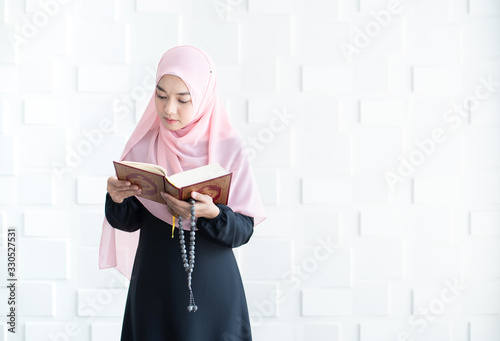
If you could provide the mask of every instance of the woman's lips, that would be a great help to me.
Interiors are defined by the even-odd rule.
[[[176,120],[165,118],[165,121],[169,124],[173,124],[177,122],[177,120]]]

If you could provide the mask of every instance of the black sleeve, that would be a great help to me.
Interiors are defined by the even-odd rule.
[[[122,203],[115,203],[112,199],[108,192],[106,195],[105,210],[105,215],[107,220],[111,226],[117,229],[128,232],[133,232],[139,229],[141,225],[142,215],[142,204],[134,196],[126,198]]]
[[[233,212],[231,208],[225,205],[217,204],[220,210],[219,215],[214,219],[200,218],[197,221],[197,227],[200,233],[217,243],[224,246],[232,248],[238,247],[248,242],[253,233],[254,222],[253,218],[242,214]]]

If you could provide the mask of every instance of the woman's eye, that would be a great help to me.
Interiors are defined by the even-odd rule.
[[[189,102],[190,101],[185,101],[179,100],[179,102],[184,104]]]
[[[161,99],[165,99],[168,97],[162,96],[161,96],[158,94],[157,93],[157,97]]]

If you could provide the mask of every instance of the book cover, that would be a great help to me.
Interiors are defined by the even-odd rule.
[[[118,180],[128,180],[133,184],[139,186],[142,190],[139,196],[151,200],[165,204],[165,202],[160,193],[162,191],[167,193],[180,200],[189,200],[192,191],[194,191],[211,196],[214,203],[227,205],[232,174],[224,170],[220,165],[216,163],[179,173],[172,176],[167,176],[165,170],[160,166],[142,163],[124,161],[120,162],[113,161]]]

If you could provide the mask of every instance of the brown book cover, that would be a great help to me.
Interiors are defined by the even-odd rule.
[[[211,196],[214,203],[227,205],[232,174],[228,172],[218,164],[216,163],[186,171],[171,176],[167,176],[166,170],[160,166],[151,164],[126,161],[119,162],[113,161],[118,180],[128,180],[133,184],[139,186],[142,190],[139,196],[148,199],[162,203],[166,203],[160,193],[162,191],[167,193],[180,200],[188,200],[191,196],[191,192],[194,191]]]

